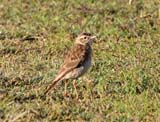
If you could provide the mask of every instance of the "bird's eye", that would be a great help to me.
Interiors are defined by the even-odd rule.
[[[87,37],[84,37],[84,39],[87,39]]]

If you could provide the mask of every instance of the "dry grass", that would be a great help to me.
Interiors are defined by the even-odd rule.
[[[159,119],[160,113],[160,74],[159,76],[160,68],[160,39],[159,4],[159,0],[141,0],[137,1],[133,0],[112,0],[114,1],[101,0],[97,1],[93,0],[83,0],[53,1],[49,0],[43,1],[0,0],[0,11],[0,121],[8,122],[13,121],[19,122],[53,121],[87,121],[136,122],[140,121],[147,122],[154,122]],[[99,42],[93,46],[94,50],[93,55],[94,59],[92,69],[85,77],[94,82],[89,83],[84,79],[77,81],[77,84],[80,97],[80,101],[76,101],[72,85],[67,88],[72,97],[66,98],[63,97],[63,91],[64,87],[60,87],[58,90],[47,97],[43,96],[44,90],[54,77],[59,67],[62,62],[62,58],[67,51],[73,44],[75,36],[82,31],[92,32],[98,36]]]

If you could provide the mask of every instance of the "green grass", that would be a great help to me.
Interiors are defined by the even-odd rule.
[[[0,0],[0,121],[9,122],[13,120],[17,122],[56,121],[72,121],[111,122],[156,122],[160,121],[160,50],[160,13],[158,13],[159,5],[159,0],[133,0],[131,5],[127,4],[129,0],[114,0],[110,1],[101,0],[97,1],[93,0],[58,0],[54,1],[50,0],[41,1],[28,0],[24,1],[20,0]],[[68,91],[72,96],[68,98],[63,97],[64,86],[62,85],[54,92],[46,97],[42,95],[48,84],[50,84],[63,60],[63,57],[72,45],[77,34],[84,31],[94,33],[98,38],[98,43],[93,45],[93,65],[90,71],[84,77],[93,82],[89,83],[83,78],[78,80],[77,84],[80,100],[77,102],[71,82],[68,87]]]

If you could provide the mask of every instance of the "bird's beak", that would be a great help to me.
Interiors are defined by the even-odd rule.
[[[91,36],[91,40],[93,40],[93,42],[96,42],[97,38],[96,36]]]

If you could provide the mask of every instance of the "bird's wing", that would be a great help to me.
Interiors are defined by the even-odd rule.
[[[88,48],[90,47],[81,45],[76,45],[75,47],[71,49],[71,51],[67,54],[65,58],[64,63],[60,69],[58,74],[55,79],[54,79],[52,84],[49,86],[45,92],[46,95],[58,82],[58,81],[62,80],[64,76],[75,68],[79,67],[84,62],[88,55]]]
[[[60,69],[58,74],[60,74],[64,72],[65,74],[69,72],[75,68],[79,66],[83,63],[87,56],[88,51],[87,53],[88,46],[78,45],[74,45],[76,46],[72,48],[66,56],[63,64],[61,68]]]

